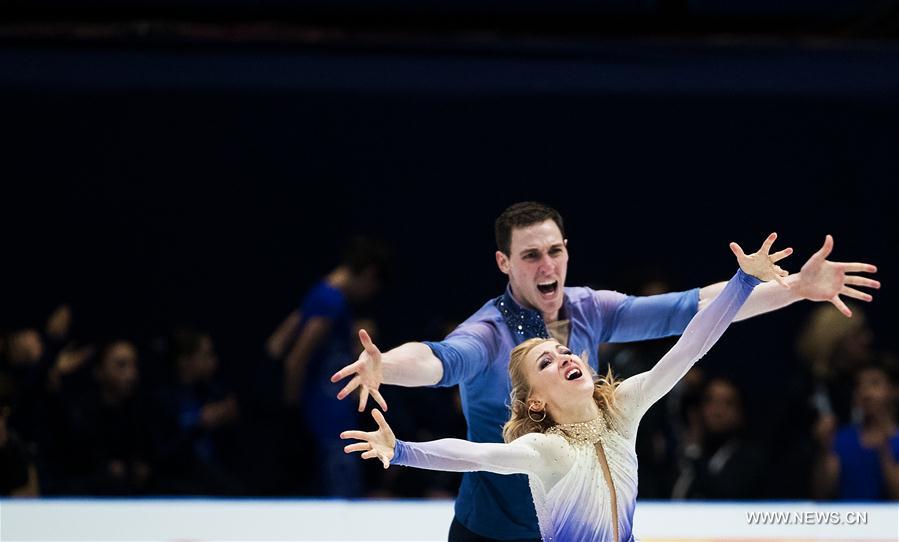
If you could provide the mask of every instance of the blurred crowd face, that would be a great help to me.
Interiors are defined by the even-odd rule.
[[[125,341],[120,341],[113,344],[104,351],[97,370],[97,378],[105,392],[115,399],[126,399],[132,396],[136,388],[139,377],[137,351],[132,343]]]
[[[208,380],[212,378],[216,372],[218,367],[218,362],[211,336],[205,335],[201,338],[199,349],[191,357],[191,362],[198,380]]]
[[[11,365],[26,365],[35,363],[40,360],[44,353],[44,346],[40,334],[35,329],[26,329],[13,333],[8,339],[8,360]]]
[[[379,291],[382,285],[378,270],[373,267],[368,267],[362,271],[353,275],[353,279],[347,292],[348,296],[355,302],[364,302],[369,300],[375,296]]]
[[[856,404],[861,408],[865,415],[870,415],[890,412],[895,403],[897,391],[887,374],[882,369],[874,368],[864,368],[857,374],[855,393]]]
[[[558,226],[552,219],[523,228],[517,228],[512,231],[509,256],[500,251],[496,253],[497,263],[501,271],[509,276],[510,284],[516,300],[526,306],[540,311],[549,322],[556,319],[564,301],[564,288],[567,271],[568,255],[566,243]]]
[[[722,380],[711,380],[707,386],[705,391],[701,410],[704,428],[710,433],[731,433],[741,428],[743,420],[742,402],[738,390],[729,382]]]

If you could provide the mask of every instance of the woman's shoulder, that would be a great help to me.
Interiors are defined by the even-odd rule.
[[[512,444],[529,447],[542,453],[551,450],[557,450],[564,449],[569,447],[567,440],[561,435],[553,433],[541,433],[536,432],[532,433],[528,433],[512,441]]]

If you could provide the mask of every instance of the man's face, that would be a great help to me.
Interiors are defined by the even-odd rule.
[[[555,222],[549,219],[541,223],[513,230],[511,235],[510,254],[507,256],[500,251],[496,251],[496,260],[501,271],[508,275],[514,296],[523,305],[540,311],[548,322],[556,319],[563,302],[563,291],[567,270],[568,257],[567,244]]]

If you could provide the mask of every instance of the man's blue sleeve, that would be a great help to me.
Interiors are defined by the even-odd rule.
[[[594,296],[602,328],[600,341],[613,343],[646,340],[682,334],[687,325],[699,309],[699,287],[688,291],[638,297],[607,291],[595,291]]]
[[[474,322],[461,325],[442,341],[436,342],[424,342],[441,362],[443,366],[443,375],[441,379],[435,386],[442,387],[449,387],[471,379],[485,370],[490,362],[497,357],[499,339],[497,331],[493,326],[483,322]]]

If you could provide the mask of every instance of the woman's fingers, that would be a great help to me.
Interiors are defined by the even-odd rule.
[[[336,382],[345,378],[348,376],[353,375],[358,373],[360,361],[357,361],[345,367],[334,374],[331,378],[331,382],[337,383]]]
[[[768,255],[772,245],[776,239],[778,235],[773,231],[765,240],[760,248],[759,252],[765,255]]]
[[[777,252],[769,256],[769,260],[773,263],[777,262],[789,256],[793,253],[793,248],[789,247],[785,249]]]
[[[375,346],[366,330],[360,328],[359,333],[359,337],[362,344],[365,350],[368,354],[374,358],[380,355],[380,352],[376,346]]]
[[[874,299],[871,295],[847,286],[845,286],[841,289],[840,294],[844,295],[860,300],[868,302],[872,301]]]
[[[745,253],[738,243],[734,242],[730,242],[729,246],[732,251],[738,259],[747,258]]]
[[[382,413],[378,409],[373,409],[371,412],[372,416],[376,422],[380,430],[385,431],[389,431],[390,429]]]

